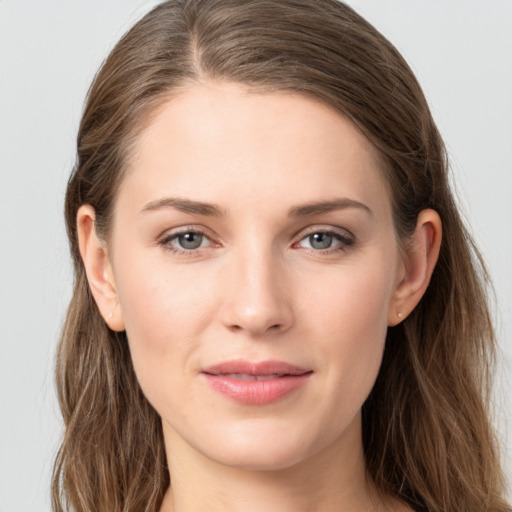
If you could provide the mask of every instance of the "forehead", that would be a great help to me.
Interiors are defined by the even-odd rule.
[[[168,99],[152,116],[135,143],[119,199],[128,194],[134,207],[166,195],[190,197],[196,200],[226,203],[227,208],[251,204],[261,207],[262,200],[274,205],[325,199],[332,196],[349,194],[362,201],[389,201],[377,151],[350,121],[330,107],[303,95],[285,92],[265,93],[250,92],[242,85],[222,82],[193,85]]]

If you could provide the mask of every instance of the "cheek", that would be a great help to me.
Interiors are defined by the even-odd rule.
[[[149,398],[158,394],[159,384],[179,387],[179,376],[190,370],[191,355],[197,347],[198,334],[208,317],[208,293],[204,293],[209,286],[199,286],[184,268],[172,272],[164,265],[156,263],[142,265],[135,256],[122,259],[117,267],[116,280],[119,298],[132,358],[136,373],[142,388]]]
[[[361,264],[349,266],[329,273],[323,280],[317,275],[304,285],[308,292],[304,299],[304,311],[311,311],[310,316],[318,319],[320,324],[334,336],[338,336],[341,340],[358,338],[359,343],[364,343],[364,336],[357,336],[358,332],[372,332],[376,330],[381,333],[386,331],[388,311],[393,291],[392,275],[394,270],[391,265],[387,268],[381,261],[373,262],[366,261]]]
[[[382,264],[378,263],[333,274],[328,289],[311,286],[305,309],[310,320],[310,337],[317,340],[316,345],[320,365],[325,365],[327,379],[331,388],[340,391],[332,396],[335,402],[349,404],[354,407],[354,413],[366,398],[372,388],[380,367],[386,337],[388,311],[392,288],[389,272],[383,271]]]

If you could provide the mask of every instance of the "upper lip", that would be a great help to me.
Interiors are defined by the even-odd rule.
[[[254,362],[243,360],[230,360],[201,369],[202,373],[213,375],[219,375],[240,374],[256,376],[275,375],[303,375],[312,371],[286,362],[270,360],[258,362]]]

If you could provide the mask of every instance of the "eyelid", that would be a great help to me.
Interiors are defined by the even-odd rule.
[[[212,232],[203,226],[191,225],[186,225],[166,230],[159,236],[157,238],[157,244],[173,252],[187,254],[197,253],[200,249],[204,249],[208,247],[203,247],[195,249],[185,249],[177,247],[173,249],[170,248],[170,240],[171,240],[181,235],[189,233],[194,233],[199,234],[211,241],[209,246],[216,246],[221,245],[215,239],[216,237],[210,233]]]
[[[296,246],[309,236],[318,233],[332,235],[340,241],[341,245],[325,249],[315,249],[303,248],[303,249],[312,251],[317,254],[339,251],[345,250],[348,246],[352,246],[356,241],[355,235],[345,228],[341,228],[330,225],[315,225],[307,228],[301,231],[296,235],[295,239],[299,238],[292,246]]]
[[[172,252],[190,255],[197,254],[202,249],[206,249],[210,247],[217,247],[221,245],[216,236],[212,234],[210,230],[204,226],[190,225],[185,225],[178,227],[169,229],[163,232],[157,239],[157,244],[162,246]],[[309,236],[316,233],[322,233],[332,235],[340,241],[340,246],[324,249],[309,249],[318,254],[331,252],[345,249],[356,242],[356,238],[353,233],[346,229],[330,225],[315,225],[304,229],[298,232],[294,237],[293,248]],[[207,247],[200,247],[196,249],[184,249],[176,246],[171,249],[170,240],[187,233],[194,233],[199,234],[208,239],[210,243]]]
[[[316,226],[311,226],[300,231],[296,234],[294,238],[301,240],[306,237],[312,234],[319,233],[327,233],[332,234],[348,239],[355,240],[355,236],[352,232],[345,228],[338,227],[330,225],[314,225]]]

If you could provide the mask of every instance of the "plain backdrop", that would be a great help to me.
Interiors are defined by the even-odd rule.
[[[86,91],[100,63],[125,30],[156,3],[146,0],[0,0],[0,512],[46,512],[50,510],[49,485],[52,461],[58,442],[61,424],[53,386],[53,357],[72,281],[62,213],[65,185],[74,160],[74,140]],[[353,0],[348,2],[388,37],[409,61],[423,86],[450,152],[456,190],[466,219],[487,260],[494,280],[497,300],[495,310],[501,352],[496,391],[496,415],[508,479],[512,482],[512,387],[510,375],[512,349],[512,0]]]

